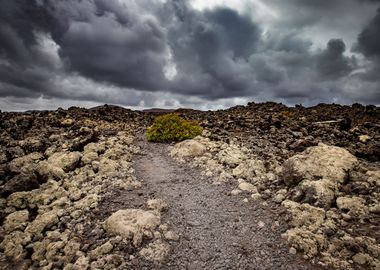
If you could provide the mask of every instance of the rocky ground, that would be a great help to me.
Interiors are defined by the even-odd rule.
[[[113,106],[105,106],[89,109],[72,108],[65,110],[19,113],[0,113],[0,268],[5,269],[333,269],[380,269],[380,109],[373,106],[320,105],[310,108],[297,107],[289,108],[281,104],[270,103],[252,104],[211,112],[177,110],[184,117],[198,120],[204,128],[203,136],[174,145],[146,143],[143,133],[158,111],[136,112]]]

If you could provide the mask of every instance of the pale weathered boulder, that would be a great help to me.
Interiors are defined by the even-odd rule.
[[[59,216],[62,211],[57,209],[54,209],[50,211],[43,214],[39,214],[33,222],[28,225],[25,231],[25,232],[29,233],[33,235],[37,234],[42,233],[44,229],[49,228],[59,222]]]
[[[143,256],[146,260],[153,261],[158,261],[156,262],[162,261],[166,258],[170,251],[170,246],[166,243],[160,240],[156,240],[155,242],[151,243],[145,248],[144,248],[139,252],[141,256]]]
[[[290,223],[292,226],[299,227],[303,227],[307,228],[311,231],[317,230],[323,223],[326,215],[324,210],[320,208],[314,207],[308,204],[301,204],[290,200],[286,200],[281,203],[288,211],[292,216]]]
[[[235,167],[237,166],[247,158],[245,154],[237,147],[231,146],[230,146],[225,149],[221,150],[217,155],[219,162],[226,165],[231,167]]]
[[[167,209],[168,205],[161,199],[150,199],[147,201],[147,205],[148,209],[155,210],[159,212],[164,211]]]
[[[29,214],[28,210],[23,210],[21,211],[17,211],[10,214],[6,217],[4,222],[3,227],[4,228],[6,232],[8,232],[16,230],[23,230],[26,226],[29,219]]]
[[[302,182],[300,185],[300,189],[304,192],[305,202],[311,203],[318,206],[328,209],[333,201],[334,201],[335,195],[341,185],[345,180],[348,170],[352,169],[358,162],[356,157],[343,148],[333,146],[329,146],[321,143],[317,146],[308,148],[303,152],[290,158],[283,164],[282,171],[282,177],[284,182],[289,186],[293,186]]]
[[[289,166],[293,169],[295,174],[301,177],[300,181],[304,179],[314,180],[321,179],[328,179],[332,181],[342,183],[346,177],[347,170],[352,169],[357,162],[356,157],[351,154],[344,148],[333,146],[329,146],[321,143],[317,146],[308,148],[303,152],[290,158],[285,162],[284,166]],[[284,180],[286,183],[293,182],[295,179],[290,178],[295,175],[289,175],[288,179],[285,174]],[[282,168],[286,170],[288,168]]]
[[[253,185],[249,183],[245,182],[241,182],[238,187],[240,190],[244,191],[253,192],[251,193],[256,193],[258,192],[256,187]]]
[[[177,143],[171,150],[170,152],[170,156],[181,159],[183,158],[190,157],[194,157],[203,155],[206,151],[206,146],[199,142],[195,140],[189,139],[191,140],[186,140],[182,142]]]
[[[24,248],[24,246],[31,242],[31,236],[29,233],[25,233],[20,231],[15,231],[5,235],[3,242],[1,242],[0,247],[0,248],[4,250],[4,255],[5,255],[10,258],[14,261],[19,261],[26,257],[27,252]]]
[[[362,215],[368,212],[369,210],[367,206],[365,205],[365,201],[363,198],[357,197],[339,197],[336,199],[337,207],[341,210],[347,210],[349,215],[357,217]]]
[[[287,230],[282,236],[289,244],[297,250],[302,252],[310,258],[316,256],[323,250],[328,246],[328,242],[324,236],[320,234],[316,234],[304,229],[300,228],[292,228],[294,229]]]
[[[48,158],[48,162],[52,165],[50,166],[60,168],[64,171],[67,172],[74,170],[79,163],[82,156],[83,155],[79,152],[57,152],[52,155]]]
[[[264,164],[261,160],[254,159],[250,159],[245,161],[240,164],[235,168],[232,171],[232,175],[236,177],[243,178],[249,181],[253,178],[255,177],[259,177],[265,174],[266,170]]]
[[[9,171],[16,173],[23,173],[28,174],[35,171],[35,167],[38,162],[43,159],[43,155],[41,153],[35,152],[37,153],[32,153],[24,156],[22,157],[16,158],[11,161],[7,164]]]
[[[321,207],[328,209],[330,208],[331,204],[334,200],[336,192],[339,186],[339,184],[328,179],[322,179],[318,181],[304,180],[299,186],[304,195],[304,202],[310,203],[316,206]]]
[[[120,210],[114,213],[105,221],[104,226],[107,232],[117,235],[119,235],[125,239],[131,240],[135,246],[139,246],[141,243],[144,235],[146,231],[150,232],[156,228],[160,223],[160,216],[157,212],[153,211],[146,211],[138,209],[126,209],[124,210]]]

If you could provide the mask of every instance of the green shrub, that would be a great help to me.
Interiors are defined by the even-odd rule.
[[[147,132],[147,137],[148,141],[157,142],[165,142],[180,141],[193,138],[202,133],[202,129],[197,121],[192,121],[183,119],[179,115],[175,114],[168,114],[156,117],[152,126],[148,127]]]

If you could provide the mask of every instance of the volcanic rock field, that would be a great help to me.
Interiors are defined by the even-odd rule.
[[[52,111],[0,112],[0,269],[264,269],[380,269],[380,107],[355,104],[349,106],[320,104],[314,107],[292,106],[269,102],[235,107],[226,110],[202,111],[179,109],[174,112],[187,119],[198,120],[203,129],[203,134],[191,140],[168,144],[146,142],[145,130],[163,110],[136,111],[108,105],[87,109],[74,107]]]

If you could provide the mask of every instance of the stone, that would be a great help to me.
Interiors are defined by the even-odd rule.
[[[68,172],[74,170],[79,163],[81,159],[82,155],[80,152],[58,152],[51,155],[48,159],[48,161],[52,167],[61,168],[64,172]]]
[[[292,228],[294,229],[287,230],[282,236],[293,248],[304,253],[304,254],[310,258],[318,255],[320,251],[326,248],[328,244],[326,238],[322,235],[313,233],[307,230],[299,228]]]
[[[181,159],[189,157],[194,157],[203,155],[206,151],[207,150],[205,145],[204,145],[198,141],[194,140],[185,140],[185,141],[178,143],[172,148],[170,152],[170,156],[173,157]]]
[[[231,195],[237,195],[243,192],[242,191],[241,189],[235,189],[231,191]]]
[[[372,259],[371,258],[368,254],[360,253],[355,254],[352,258],[352,260],[356,263],[360,265],[365,265],[367,263],[368,259]]]
[[[364,143],[368,142],[371,138],[369,135],[361,135],[358,137],[360,142]]]
[[[33,173],[22,173],[15,176],[11,179],[7,181],[0,192],[0,194],[2,194],[6,196],[16,192],[27,191],[34,190],[32,189],[37,189],[40,185],[35,174]]]
[[[173,231],[168,231],[164,233],[164,236],[166,240],[177,241],[179,240],[179,235]]]
[[[155,242],[151,243],[145,248],[144,248],[138,253],[148,261],[158,262],[163,261],[168,255],[170,251],[170,248],[168,244],[160,240],[156,240]]]
[[[4,250],[4,255],[10,258],[14,261],[19,261],[25,258],[27,252],[24,250],[24,246],[26,246],[31,240],[31,235],[28,233],[26,233],[18,231],[14,231],[6,235],[0,245],[0,248]]]
[[[50,211],[43,214],[39,214],[32,223],[29,224],[25,230],[25,232],[29,233],[32,235],[34,235],[42,233],[44,229],[49,228],[59,222],[59,214],[61,211],[57,209],[55,209]]]
[[[74,124],[74,120],[69,118],[66,118],[68,119],[63,119],[65,120],[61,121],[61,125],[65,127],[68,127],[73,125]]]
[[[368,207],[366,207],[364,198],[357,197],[353,196],[355,197],[337,197],[336,202],[338,209],[343,210],[347,210],[349,215],[358,217],[368,212]]]
[[[257,188],[253,185],[249,183],[245,182],[243,182],[239,184],[238,188],[243,191],[249,191],[247,192],[257,193]]]
[[[237,147],[230,146],[225,149],[221,150],[217,155],[219,162],[226,165],[231,167],[235,167],[237,166],[247,158],[245,154]]]
[[[305,202],[307,202],[326,209],[330,208],[337,192],[345,180],[348,171],[352,169],[357,163],[357,159],[344,148],[334,146],[330,146],[320,143],[318,146],[310,147],[303,152],[288,159],[282,166],[282,177],[285,184],[291,187],[298,185],[305,195]]]
[[[22,157],[16,158],[11,161],[7,164],[7,166],[10,172],[13,172],[18,174],[21,173],[29,174],[35,171],[35,166],[39,161],[43,159],[43,155],[40,153],[31,153]]]
[[[158,210],[156,211],[161,212],[167,210],[168,206],[162,199],[151,199],[147,201],[147,205],[148,209],[154,210]]]
[[[263,176],[266,172],[266,170],[264,164],[261,160],[250,159],[245,161],[241,163],[235,168],[232,171],[232,175],[236,177],[243,178],[249,181],[250,180],[256,177]]]
[[[124,210],[120,210],[114,213],[108,218],[106,220],[104,224],[105,230],[109,233],[119,235],[127,240],[131,240],[135,246],[139,246],[142,242],[143,236],[145,230],[151,231],[155,229],[160,223],[160,216],[154,211],[146,211],[138,209],[126,209]]]
[[[322,225],[324,221],[326,216],[325,211],[321,208],[314,207],[308,204],[302,204],[288,200],[286,200],[281,204],[291,213],[292,217],[290,224],[296,227],[303,227],[307,228],[312,231],[316,230]]]
[[[109,241],[91,251],[90,256],[92,258],[97,258],[105,254],[107,254],[111,252],[113,248],[113,246]]]
[[[285,183],[291,186],[300,182],[304,179],[312,180],[321,179],[327,179],[334,182],[343,183],[346,176],[346,172],[351,169],[358,162],[355,156],[354,156],[345,149],[340,147],[330,146],[320,143],[319,142],[318,146],[310,147],[300,154],[293,156],[284,163],[283,168],[283,179]]]
[[[17,211],[10,214],[6,217],[4,222],[3,227],[7,233],[15,230],[19,230],[23,231],[23,230],[26,226],[29,219],[29,214],[28,210],[23,210],[21,211]]]

